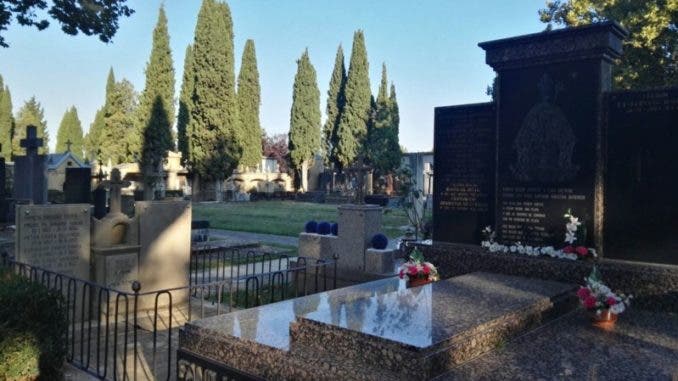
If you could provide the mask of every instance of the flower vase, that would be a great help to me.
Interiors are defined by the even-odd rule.
[[[407,288],[422,286],[433,282],[427,277],[423,277],[421,278],[410,278],[407,282]]]
[[[606,329],[610,329],[614,327],[618,317],[618,314],[612,313],[609,309],[605,309],[599,314],[592,312],[592,318],[591,316],[592,325],[596,327]]]

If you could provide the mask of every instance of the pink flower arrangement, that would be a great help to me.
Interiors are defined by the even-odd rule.
[[[439,277],[436,267],[429,262],[425,262],[422,254],[416,248],[410,255],[409,260],[399,267],[399,276],[402,280],[406,277],[408,281],[416,279],[426,279],[429,281],[437,281]]]
[[[580,287],[576,294],[579,298],[582,305],[588,310],[600,315],[603,311],[608,310],[613,314],[617,315],[622,313],[630,303],[631,296],[626,296],[623,294],[617,294],[611,291],[609,287],[604,284],[600,279],[600,274],[594,265],[592,273],[586,279],[586,286]]]

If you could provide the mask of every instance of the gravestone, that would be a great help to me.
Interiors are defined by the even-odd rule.
[[[437,174],[434,178],[434,228],[433,237],[437,240],[473,244],[481,241],[480,233],[484,226],[493,225],[494,216],[495,156],[495,131],[496,127],[495,106],[491,103],[463,106],[439,107],[435,109],[434,129],[434,160]]]
[[[72,204],[68,205],[17,205],[16,214],[16,232],[15,253],[18,261],[49,270],[82,279],[88,280],[90,275],[90,208],[88,204]]]
[[[63,187],[65,203],[69,204],[74,203],[89,203],[91,195],[91,168],[66,168],[65,179]]]
[[[21,147],[26,149],[26,156],[19,156],[15,158],[14,183],[14,198],[20,200],[30,200],[35,204],[43,204],[47,203],[47,169],[45,155],[38,155],[38,148],[43,145],[43,139],[37,137],[37,130],[35,126],[30,125],[26,127],[26,138],[20,141]]]
[[[500,240],[535,245],[554,245],[563,243],[563,214],[569,209],[584,221],[583,227],[588,233],[587,245],[602,246],[603,159],[600,116],[602,109],[602,92],[610,90],[612,61],[621,55],[622,41],[628,33],[617,24],[608,22],[572,29],[565,29],[487,42],[478,45],[486,51],[486,61],[497,73],[498,102],[497,107],[497,205],[496,216],[497,232]]]
[[[92,192],[92,196],[94,207],[94,218],[99,219],[103,218],[107,212],[107,194],[106,189],[102,187],[102,182],[106,179],[106,175],[101,168],[101,163],[99,166],[100,168],[97,174],[92,176],[92,178],[97,180],[97,185],[96,189]]]
[[[605,152],[604,132],[602,127],[603,93],[610,90],[612,61],[621,55],[622,41],[628,33],[613,21],[576,28],[570,28],[480,43],[480,47],[486,51],[486,62],[497,72],[496,103],[440,108],[436,109],[435,150],[434,241],[479,243],[481,230],[489,224],[495,229],[499,242],[558,247],[563,245],[565,220],[563,216],[569,209],[584,222],[580,228],[587,233],[582,245],[595,246],[601,253],[603,244]]]
[[[190,201],[136,201],[135,206],[135,212],[139,222],[139,242],[140,246],[139,269],[139,279],[143,291],[158,290],[189,285],[189,269],[191,246],[191,229],[192,213]],[[176,305],[186,301],[188,296],[187,292],[183,291],[173,292],[172,303]],[[153,307],[154,298],[143,298],[139,302],[142,308]],[[168,301],[165,297],[158,304],[165,305]]]
[[[678,161],[675,156],[678,145],[678,87],[645,91],[628,91],[612,92],[606,95],[607,112],[604,119],[607,136],[607,164],[605,236],[605,257],[631,260],[678,264],[678,203],[675,198],[678,187]]]

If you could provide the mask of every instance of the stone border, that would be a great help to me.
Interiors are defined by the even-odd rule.
[[[584,284],[584,278],[590,274],[594,262],[579,260],[575,261],[555,259],[546,257],[531,257],[519,254],[503,253],[492,253],[479,246],[459,244],[435,243],[431,245],[419,245],[426,258],[436,266],[443,279],[474,272],[482,271],[498,273],[578,284]],[[604,281],[614,290],[633,295],[631,308],[637,307],[648,310],[672,312],[678,312],[678,266],[606,259],[602,259],[596,262]]]

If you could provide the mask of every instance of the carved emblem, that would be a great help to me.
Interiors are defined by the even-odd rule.
[[[547,183],[558,183],[570,181],[576,176],[579,167],[572,163],[572,156],[576,140],[572,129],[563,112],[555,103],[558,93],[563,89],[560,84],[556,85],[548,74],[544,74],[538,85],[541,100],[531,108],[525,117],[513,143],[513,147],[517,154],[517,160],[510,168],[514,176],[521,181]]]

